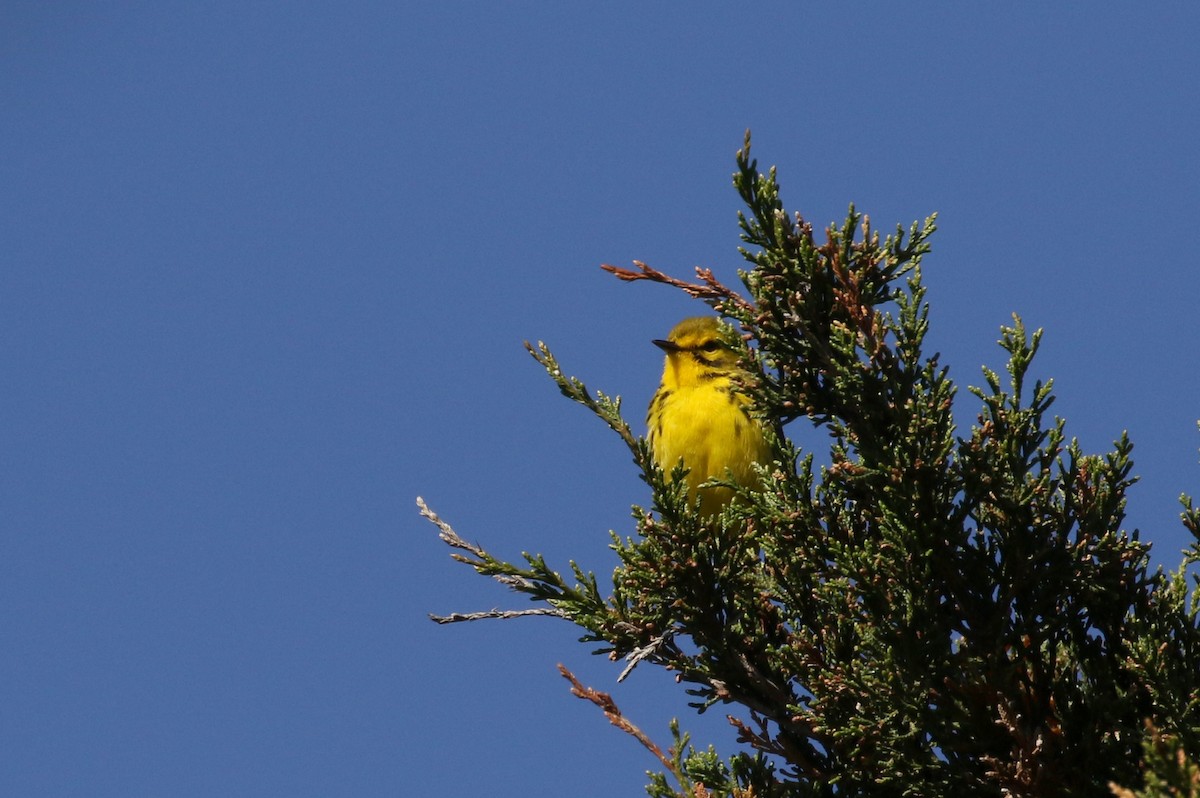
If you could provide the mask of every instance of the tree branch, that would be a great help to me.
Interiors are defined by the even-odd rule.
[[[486,619],[509,619],[519,617],[543,615],[567,619],[567,617],[561,610],[545,608],[533,608],[524,610],[501,610],[497,609],[468,613],[453,613],[443,616],[430,613],[429,618],[439,624],[443,624]]]
[[[744,298],[718,281],[709,268],[696,267],[695,272],[702,282],[692,283],[672,277],[640,261],[633,260],[636,269],[629,269],[608,264],[601,264],[601,269],[612,274],[623,281],[630,282],[648,280],[675,287],[696,298],[713,301],[721,305],[735,306],[745,311],[753,311],[753,306]]]

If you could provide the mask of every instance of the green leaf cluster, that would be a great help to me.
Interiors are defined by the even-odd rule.
[[[759,172],[746,138],[733,181],[748,210],[739,216],[746,261],[741,294],[701,271],[699,283],[683,283],[642,265],[617,276],[670,283],[698,297],[740,327],[754,409],[777,430],[777,458],[764,466],[761,490],[738,489],[738,499],[717,518],[699,517],[676,479],[666,479],[620,414],[620,403],[565,375],[544,343],[529,348],[567,397],[586,406],[617,432],[652,491],[652,508],[634,508],[635,529],[612,540],[619,561],[607,596],[593,576],[574,564],[571,584],[533,555],[520,568],[484,555],[464,560],[554,609],[584,630],[584,641],[629,665],[674,671],[700,712],[719,705],[737,728],[743,748],[725,760],[711,750],[696,751],[675,728],[675,788],[660,774],[649,785],[650,795],[809,796],[1094,796],[1193,779],[1200,748],[1200,637],[1197,588],[1186,569],[1199,558],[1195,545],[1174,574],[1150,570],[1147,544],[1123,528],[1127,492],[1133,484],[1131,444],[1123,434],[1104,455],[1086,454],[1050,414],[1053,384],[1031,374],[1042,331],[1029,332],[1018,317],[1000,332],[1007,374],[983,370],[983,386],[969,388],[979,407],[969,430],[959,433],[953,411],[963,403],[946,368],[923,348],[930,321],[920,264],[935,230],[934,217],[882,238],[855,208],[818,240],[810,223],[782,206],[775,171]],[[783,434],[788,425],[807,426],[830,436],[822,467]],[[1184,496],[1184,524],[1196,535],[1200,514]]]

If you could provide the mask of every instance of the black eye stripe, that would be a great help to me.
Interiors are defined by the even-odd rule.
[[[710,341],[706,343],[686,348],[693,353],[711,353],[719,351],[732,351],[725,344],[719,341]]]

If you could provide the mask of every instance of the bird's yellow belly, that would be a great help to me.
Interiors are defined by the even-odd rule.
[[[718,511],[733,497],[731,489],[718,487],[700,489],[699,485],[711,478],[730,478],[738,484],[751,485],[756,479],[750,463],[764,461],[767,456],[767,446],[760,427],[745,412],[743,402],[728,392],[711,386],[698,389],[676,390],[661,410],[659,427],[652,439],[653,454],[660,467],[669,473],[680,461],[690,470],[686,478],[689,491],[694,498],[699,490],[702,513],[709,514]]]

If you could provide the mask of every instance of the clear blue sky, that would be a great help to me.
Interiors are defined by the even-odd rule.
[[[429,3],[14,3],[0,9],[0,508],[0,794],[29,796],[638,795],[653,761],[590,706],[571,697],[553,665],[564,661],[665,744],[667,719],[689,712],[671,679],[645,669],[617,687],[618,666],[587,654],[570,628],[544,619],[438,628],[425,613],[527,605],[453,562],[413,505],[421,494],[465,536],[511,559],[526,550],[609,574],[608,529],[629,533],[628,505],[647,499],[619,440],[559,394],[521,348],[523,338],[548,340],[568,370],[625,401],[638,424],[662,364],[649,340],[700,308],[663,287],[619,284],[596,266],[639,259],[681,275],[702,264],[731,279],[739,261],[732,156],[749,126],[761,165],[778,164],[786,203],[820,225],[841,218],[852,200],[884,229],[939,211],[941,228],[925,266],[935,326],[929,340],[964,386],[1001,361],[994,341],[1014,310],[1047,332],[1036,375],[1055,378],[1068,431],[1096,452],[1128,428],[1140,476],[1128,522],[1155,544],[1156,562],[1173,566],[1186,539],[1177,519],[1180,491],[1200,492],[1195,222],[1200,216],[1200,61],[1196,4],[861,4]],[[732,738],[717,711],[693,727],[701,744]],[[963,389],[957,413],[969,424],[976,407]]]

